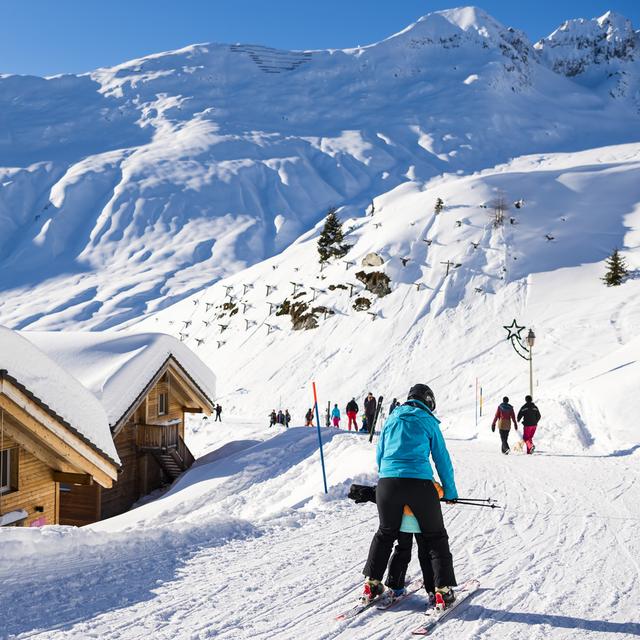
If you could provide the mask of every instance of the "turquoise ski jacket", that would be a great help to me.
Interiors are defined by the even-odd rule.
[[[420,407],[405,404],[396,408],[386,421],[377,444],[377,461],[380,478],[393,477],[433,480],[434,474],[428,458],[432,457],[444,490],[444,499],[451,500],[458,498],[453,468],[447,448],[439,426],[440,422],[422,402],[411,400]]]

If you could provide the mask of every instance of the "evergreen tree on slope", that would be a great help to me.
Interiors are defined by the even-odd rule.
[[[623,257],[619,253],[617,247],[606,261],[607,271],[602,279],[606,284],[608,286],[617,286],[621,284],[627,275],[628,271],[626,263]]]
[[[336,209],[332,208],[328,212],[323,230],[318,241],[318,251],[321,263],[326,262],[333,257],[339,258],[345,256],[352,246],[344,243],[344,239],[341,222],[336,214]]]

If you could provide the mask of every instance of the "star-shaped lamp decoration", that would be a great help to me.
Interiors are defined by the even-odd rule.
[[[522,339],[520,335],[525,328],[524,326],[519,326],[515,318],[511,324],[512,325],[504,325],[503,328],[507,330],[508,334],[507,336],[507,340],[512,340],[514,338],[520,342]]]

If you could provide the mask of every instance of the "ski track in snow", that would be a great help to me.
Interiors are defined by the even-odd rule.
[[[245,439],[215,440],[215,453],[203,458],[183,480],[184,508],[176,511],[153,503],[106,522],[107,530],[125,526],[125,534],[106,533],[114,538],[107,545],[30,558],[28,575],[0,568],[3,587],[0,599],[5,638],[68,639],[72,638],[165,639],[359,639],[405,638],[420,621],[423,593],[386,612],[371,610],[348,622],[335,622],[335,616],[356,600],[362,581],[361,570],[378,520],[374,504],[356,505],[344,497],[354,474],[366,479],[375,451],[363,437],[325,429],[330,495],[318,494],[321,479],[311,430],[295,429],[261,443],[268,431],[237,424],[225,437],[242,435]],[[540,454],[501,456],[497,437],[489,442],[449,438],[460,494],[497,498],[505,509],[443,506],[459,581],[478,576],[482,589],[435,633],[434,637],[518,639],[631,638],[640,635],[639,507],[638,451],[625,456],[554,455],[542,437]],[[265,484],[276,503],[284,499],[283,507],[255,519],[255,529],[220,538],[214,516],[240,517],[264,509]],[[186,518],[191,524],[183,535],[151,535],[155,526],[166,532]],[[210,478],[219,483],[195,499],[191,493]],[[205,453],[210,426],[196,434]],[[274,465],[276,452],[293,461]],[[420,575],[414,556],[408,575]],[[239,461],[253,470],[251,483]],[[150,537],[139,536],[140,523]],[[303,487],[304,500],[295,494]],[[180,496],[179,486],[169,493]]]

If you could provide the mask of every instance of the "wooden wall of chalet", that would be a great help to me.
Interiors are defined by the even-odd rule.
[[[100,519],[100,486],[95,483],[91,485],[61,485],[60,492],[60,524],[65,525],[83,526],[95,522]]]
[[[114,440],[122,465],[122,469],[117,481],[111,489],[101,489],[101,515],[103,519],[122,513],[130,508],[137,500],[167,483],[168,479],[152,454],[139,451],[136,442],[139,425],[150,424],[162,424],[179,419],[179,433],[184,439],[184,418],[182,408],[187,401],[172,377],[166,374],[149,392],[132,417],[116,436]],[[168,410],[166,414],[158,414],[160,393],[168,393]]]
[[[161,469],[151,454],[138,451],[136,444],[136,424],[132,419],[123,427],[114,440],[122,465],[122,469],[117,481],[111,489],[101,489],[101,517],[104,519],[127,511],[137,500],[151,491],[162,486],[164,480]]]
[[[22,526],[37,526],[45,524],[59,524],[58,484],[53,480],[51,468],[46,464],[21,447],[18,447],[18,490],[3,494],[0,498],[0,514],[23,509],[27,511],[28,517],[22,522]],[[3,449],[10,449],[18,445],[5,434],[2,445]],[[43,507],[43,511],[35,511],[36,506]]]
[[[188,403],[188,399],[180,393],[180,388],[173,377],[168,374],[152,388],[147,397],[147,401],[146,424],[153,424],[165,423],[171,421],[180,420],[179,431],[182,438],[184,438],[184,419],[182,407]],[[159,395],[162,393],[167,393],[169,399],[168,412],[163,415],[158,414],[159,402]]]
[[[69,491],[64,491],[61,497],[61,521],[66,524],[75,524],[79,526],[125,512],[139,499],[166,483],[168,479],[152,454],[140,451],[137,445],[137,432],[140,425],[148,424],[153,425],[179,420],[179,433],[184,439],[184,422],[183,407],[191,403],[173,376],[166,374],[150,391],[135,411],[133,415],[117,434],[114,441],[122,466],[118,479],[110,490],[96,486],[71,486]],[[168,412],[163,415],[158,414],[159,402],[158,396],[162,393],[168,393]]]

